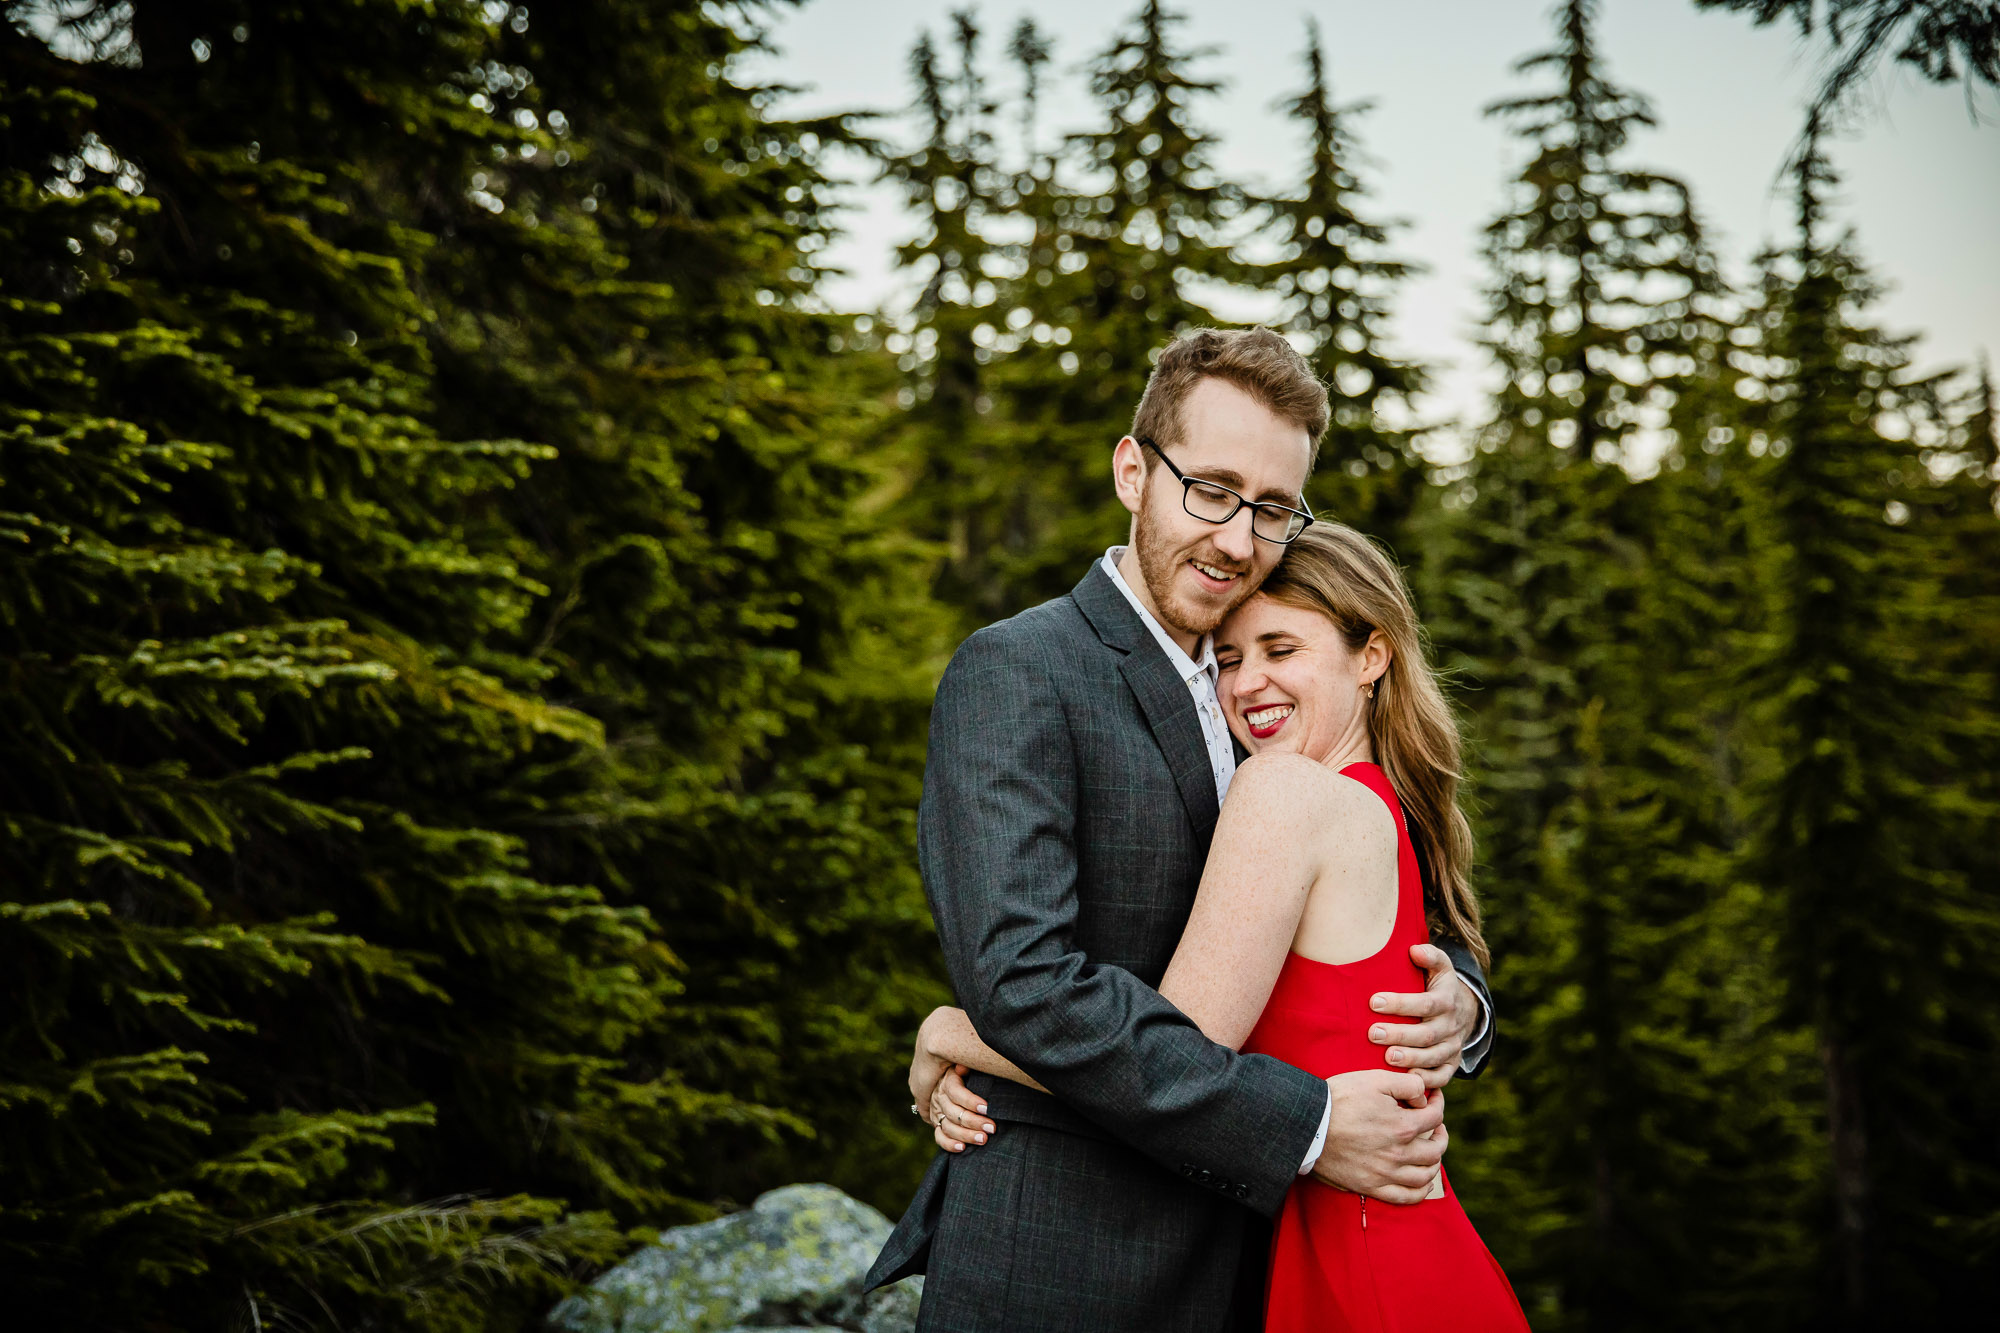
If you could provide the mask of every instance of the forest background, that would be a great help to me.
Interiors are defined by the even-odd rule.
[[[1872,1326],[2000,1293],[2000,897],[2000,438],[1987,363],[1919,374],[1910,336],[1875,325],[1865,243],[1842,229],[1831,159],[1856,80],[1885,60],[1978,92],[2000,84],[2000,6],[1956,0],[1695,0],[1791,24],[1833,57],[1781,182],[1794,224],[1743,285],[1726,282],[1685,184],[1646,165],[1647,106],[1597,49],[1592,0],[1558,3],[1499,116],[1519,139],[1507,204],[1486,231],[1493,394],[1454,453],[1421,412],[1426,367],[1397,358],[1383,333],[1408,269],[1367,200],[1360,128],[1315,38],[1288,103],[1304,148],[1291,188],[1268,193],[1216,173],[1201,61],[1158,0],[1142,0],[1088,63],[1098,124],[1060,137],[1035,120],[1051,57],[1034,25],[986,35],[969,9],[913,47],[914,116],[782,118],[777,91],[735,76],[768,11],[760,4],[16,0],[0,33],[0,674],[0,1260],[18,1316],[41,1327],[526,1328],[561,1292],[648,1235],[798,1179],[827,1179],[895,1213],[931,1151],[901,1088],[909,1034],[945,987],[911,854],[931,684],[970,628],[1061,592],[1124,526],[1102,475],[1157,347],[1219,283],[1262,294],[1334,390],[1335,414],[1309,500],[1382,539],[1406,565],[1466,722],[1503,1038],[1490,1073],[1452,1089],[1453,1177],[1539,1329]],[[827,309],[821,257],[839,221],[826,155],[867,150],[907,200],[915,305],[890,316]]]

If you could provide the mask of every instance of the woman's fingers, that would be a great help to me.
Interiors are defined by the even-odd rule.
[[[950,1070],[940,1084],[940,1091],[948,1102],[957,1110],[980,1119],[982,1128],[989,1133],[993,1132],[995,1127],[990,1121],[984,1099],[965,1084],[964,1077],[969,1071],[966,1066],[959,1065]]]
[[[940,1084],[930,1103],[930,1118],[934,1128],[934,1137],[949,1151],[962,1151],[964,1147],[984,1144],[993,1130],[990,1119],[958,1104],[946,1092],[944,1085]],[[978,1101],[977,1097],[969,1097],[975,1105]]]

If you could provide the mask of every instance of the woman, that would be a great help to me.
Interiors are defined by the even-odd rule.
[[[1376,547],[1354,529],[1331,523],[1311,527],[1294,542],[1273,576],[1216,631],[1219,685],[1233,733],[1251,755],[1234,779],[1217,825],[1196,904],[1159,990],[1216,1042],[1287,1061],[1320,1077],[1383,1065],[1383,1049],[1367,1040],[1372,1016],[1368,996],[1424,986],[1409,949],[1430,938],[1416,844],[1434,873],[1433,910],[1486,963],[1477,905],[1468,884],[1472,837],[1457,803],[1459,733],[1423,655],[1416,617],[1400,573]],[[1519,1304],[1441,1174],[1425,1202],[1387,1205],[1303,1178],[1291,1189],[1276,1221],[1266,1288],[1267,1330],[1398,1329],[1526,1330]],[[980,1041],[961,1010],[940,1009],[919,1035],[919,1061],[944,1059],[1033,1086],[1033,1080]],[[941,1146],[955,1152],[985,1141],[976,1100],[954,1104],[949,1081],[920,1091]]]

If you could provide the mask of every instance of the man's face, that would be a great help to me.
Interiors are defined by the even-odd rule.
[[[1121,443],[1117,470],[1120,496],[1136,519],[1133,542],[1151,601],[1165,624],[1189,634],[1206,635],[1235,607],[1255,592],[1283,554],[1284,546],[1253,537],[1247,504],[1223,525],[1206,522],[1185,512],[1182,485],[1155,457],[1142,483],[1123,460],[1138,448],[1129,440]],[[1310,464],[1312,446],[1304,428],[1283,419],[1238,387],[1220,379],[1204,379],[1191,390],[1182,405],[1180,441],[1160,442],[1186,476],[1220,483],[1249,499],[1299,507]]]

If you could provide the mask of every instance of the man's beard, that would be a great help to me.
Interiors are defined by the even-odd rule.
[[[1199,548],[1171,549],[1158,531],[1149,506],[1141,506],[1134,541],[1143,577],[1163,623],[1184,633],[1204,637],[1256,590],[1249,571],[1240,571],[1236,594],[1218,608],[1189,603],[1177,596],[1179,567],[1188,559],[1198,557],[1220,569],[1231,569],[1234,563],[1211,550],[1204,553]]]

